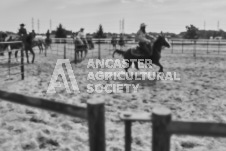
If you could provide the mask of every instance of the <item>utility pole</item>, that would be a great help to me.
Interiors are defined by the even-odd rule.
[[[40,22],[38,18],[37,23],[37,29],[38,27],[37,31],[38,29],[38,35],[40,32]]]
[[[124,17],[122,20],[122,34],[124,34]]]
[[[52,31],[52,20],[50,18],[50,34]]]
[[[119,25],[119,33],[121,33],[121,26],[122,28],[121,23],[122,23],[120,18]]]
[[[220,23],[218,19],[217,26],[217,30],[220,30]]]
[[[34,18],[32,16],[32,24],[31,22],[32,26],[32,30],[34,30]]]
[[[206,21],[204,21],[204,30],[206,30]]]

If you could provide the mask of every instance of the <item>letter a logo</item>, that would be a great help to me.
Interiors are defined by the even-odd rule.
[[[80,93],[77,83],[77,82],[74,75],[69,59],[58,59],[54,70],[53,73],[50,83],[48,88],[47,93],[56,93],[55,88],[56,87],[61,87],[61,86],[60,82],[57,82],[57,79],[59,75],[61,75],[63,80],[64,85],[67,92],[68,93],[72,93],[69,87],[68,82],[66,78],[66,76],[64,72],[63,66],[61,65],[65,64],[69,77],[69,78],[71,82],[72,88],[74,91],[78,91]]]

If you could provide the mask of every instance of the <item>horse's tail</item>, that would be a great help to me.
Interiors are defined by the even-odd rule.
[[[119,50],[117,49],[113,52],[112,57],[114,58],[115,53],[119,53],[117,54],[124,56],[125,52],[126,51]]]

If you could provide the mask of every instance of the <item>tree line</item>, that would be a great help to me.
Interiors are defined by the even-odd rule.
[[[188,25],[190,26],[186,26],[186,30],[185,32],[181,32],[178,36],[186,39],[210,39],[212,36],[212,38],[221,37],[224,39],[226,38],[226,32],[223,30],[222,29],[218,30],[200,30],[196,27],[193,25]]]
[[[56,38],[66,38],[68,34],[69,35],[72,35],[77,34],[72,31],[68,30],[67,30],[61,25],[63,24],[59,24],[59,25],[55,31],[52,31],[52,34],[55,35]],[[106,33],[104,33],[102,25],[99,25],[99,30],[98,28],[97,32],[95,32],[92,34],[94,38],[106,38]]]
[[[194,39],[210,39],[212,36],[212,38],[221,37],[224,39],[226,39],[226,32],[223,30],[222,29],[218,30],[200,30],[192,24],[185,27],[186,30],[185,31],[178,34],[167,32],[163,33],[169,37],[174,38]],[[55,35],[56,38],[66,38],[68,34],[72,36],[76,33],[71,30],[68,30],[64,28],[62,24],[58,24],[60,25],[55,29],[57,30],[53,30],[51,34],[54,35]],[[116,35],[118,33],[104,32],[103,26],[100,24],[96,32],[87,34],[90,35],[94,38],[107,38],[107,36],[113,37],[111,36]],[[133,33],[129,34],[124,34],[125,37],[129,38],[133,38],[133,34],[134,35],[137,33]],[[150,32],[148,33],[155,36],[159,35],[159,33],[154,32]],[[9,33],[13,33],[11,32],[6,32]]]

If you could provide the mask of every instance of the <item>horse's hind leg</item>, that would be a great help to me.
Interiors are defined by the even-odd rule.
[[[8,59],[8,63],[11,63],[11,56],[12,52],[8,52],[9,58]]]
[[[18,51],[16,51],[15,54],[16,61],[18,62]],[[21,49],[21,51],[22,51],[22,50]]]
[[[138,60],[137,62],[134,62],[135,66],[136,69],[139,70],[138,64]]]
[[[124,68],[127,73],[128,73],[128,70],[132,64],[133,63],[129,61],[125,61],[127,62],[127,66],[128,67]]]
[[[84,60],[86,58],[87,54],[87,49],[85,52]]]
[[[25,50],[26,52],[27,63],[30,63],[29,60],[28,50]]]
[[[33,57],[32,58],[32,63],[34,63],[35,55],[35,54],[32,48],[28,51],[30,51]]]

